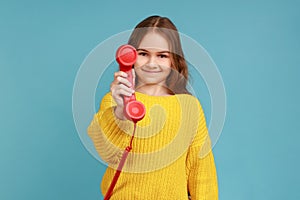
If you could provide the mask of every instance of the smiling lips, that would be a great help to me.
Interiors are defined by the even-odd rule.
[[[161,71],[153,71],[145,70],[141,70],[147,73],[159,73]]]

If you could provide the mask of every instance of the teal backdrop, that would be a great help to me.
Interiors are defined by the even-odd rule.
[[[140,21],[150,15],[156,14],[169,17],[177,26],[180,32],[190,36],[205,48],[218,67],[224,82],[227,98],[227,111],[225,124],[221,135],[213,149],[217,168],[220,200],[263,200],[300,199],[299,151],[300,129],[299,117],[300,53],[300,2],[288,0],[244,1],[155,1],[32,1],[1,0],[0,5],[0,142],[0,200],[62,200],[103,199],[100,190],[100,182],[106,167],[92,156],[86,149],[79,137],[73,120],[72,105],[73,86],[77,72],[86,56],[100,43],[115,34],[131,29]],[[98,102],[108,89],[112,77],[106,76],[103,80],[103,88],[99,87],[95,98]],[[203,86],[202,104],[209,124],[210,104],[209,96]]]

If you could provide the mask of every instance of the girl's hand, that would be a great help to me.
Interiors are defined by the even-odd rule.
[[[132,85],[128,79],[127,81],[127,76],[128,76],[125,72],[121,71],[117,71],[119,72],[115,72],[114,76],[114,80],[111,84],[110,88],[112,95],[112,96],[115,101],[117,105],[115,109],[115,113],[116,117],[122,120],[125,120],[126,118],[123,112],[124,107],[123,96],[123,95],[127,96],[131,96],[134,92],[134,91],[131,87]],[[133,77],[133,82],[135,79],[135,75],[134,70],[132,71]]]

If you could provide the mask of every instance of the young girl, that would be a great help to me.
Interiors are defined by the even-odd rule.
[[[218,191],[216,171],[204,114],[199,101],[189,93],[187,89],[188,71],[187,64],[184,58],[178,32],[174,24],[167,17],[151,16],[139,23],[135,28],[127,43],[136,48],[138,55],[134,68],[135,80],[135,90],[130,89],[131,84],[127,79],[127,73],[119,71],[114,74],[114,80],[111,84],[111,91],[103,97],[99,110],[95,115],[88,129],[88,133],[102,159],[109,164],[102,180],[101,189],[104,196],[111,183],[125,148],[130,142],[134,123],[126,118],[123,111],[124,107],[123,96],[130,96],[135,93],[137,100],[143,103],[146,109],[146,115],[137,125],[132,147],[117,183],[111,195],[111,200],[165,200],[198,200],[202,199],[211,200],[218,199]]]

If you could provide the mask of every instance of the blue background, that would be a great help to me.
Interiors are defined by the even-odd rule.
[[[226,88],[227,100],[227,115],[224,129],[214,149],[219,183],[219,195],[221,200],[284,199],[300,199],[299,187],[300,183],[299,169],[300,165],[298,153],[299,145],[299,108],[300,96],[299,92],[300,34],[300,1],[253,1],[249,2],[235,1],[183,1],[179,3],[172,1],[29,1],[0,1],[0,88],[1,93],[0,114],[0,200],[35,199],[51,200],[56,199],[101,199],[99,186],[105,167],[89,154],[80,140],[73,121],[72,108],[72,90],[77,71],[84,59],[95,46],[109,37],[120,32],[131,29],[141,20],[150,15],[157,14],[171,18],[181,32],[190,36],[205,48],[219,68]],[[209,116],[209,99],[205,98],[201,99],[205,112]]]

